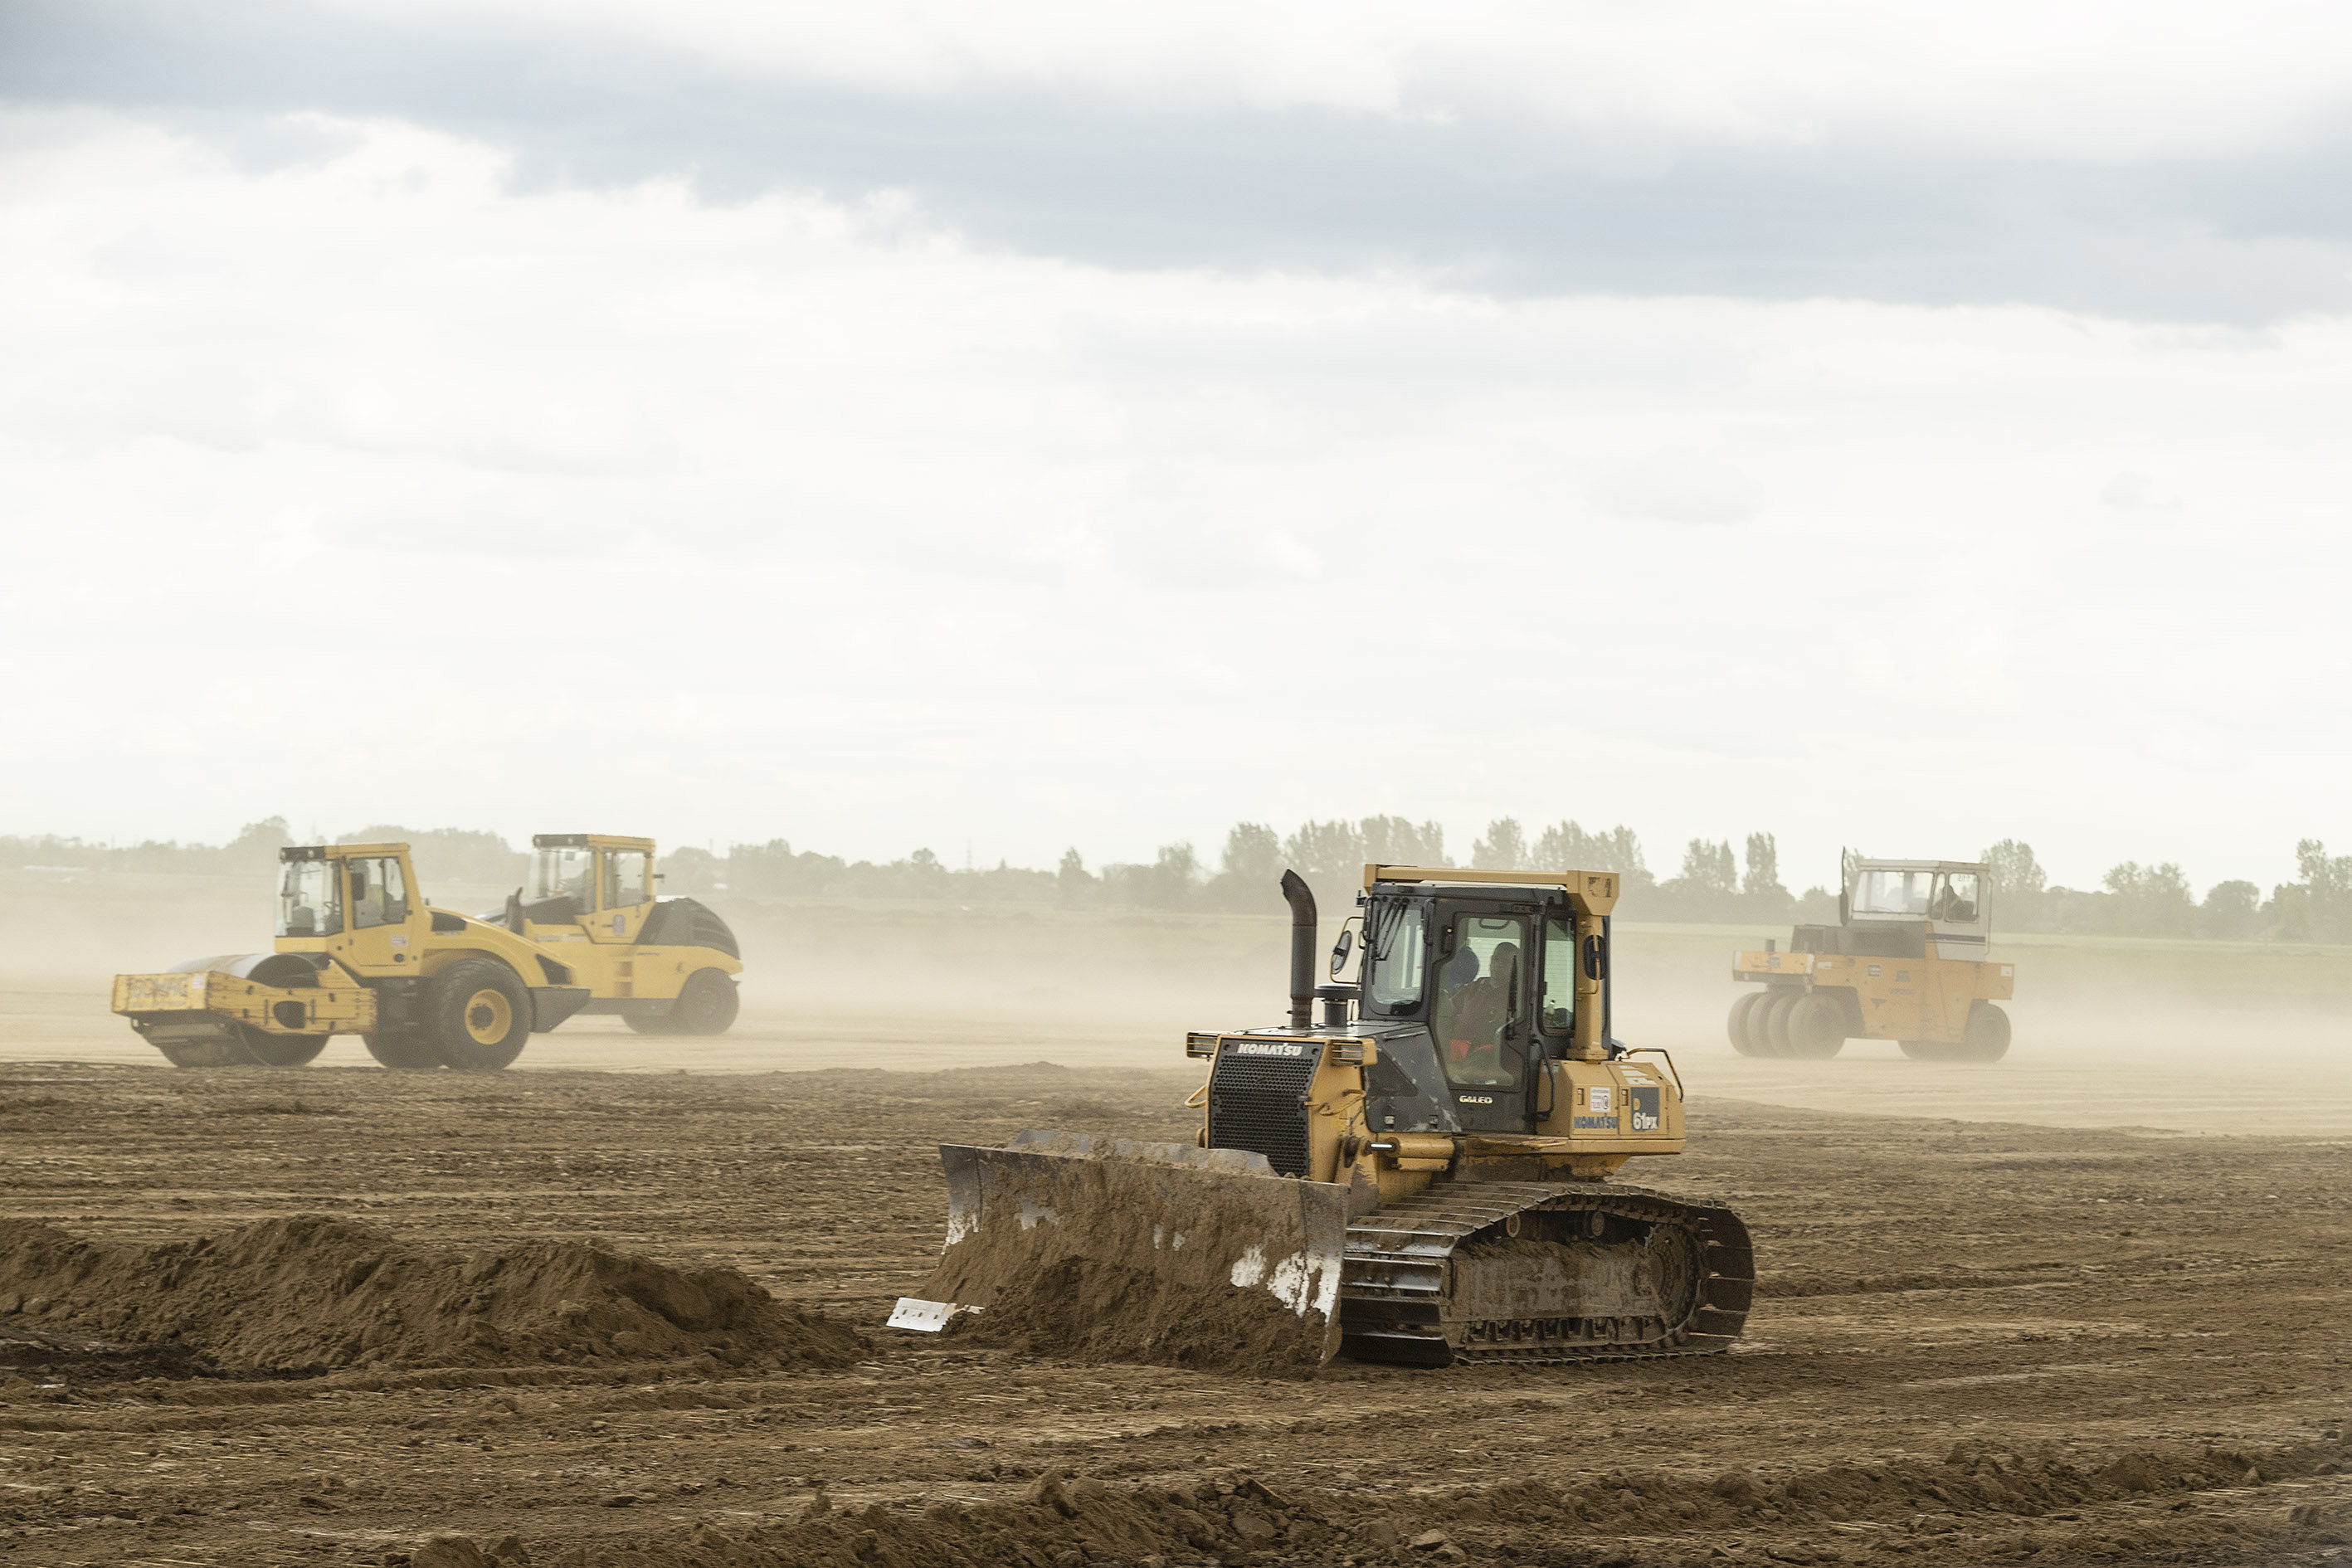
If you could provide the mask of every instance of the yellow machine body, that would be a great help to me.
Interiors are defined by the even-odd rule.
[[[2010,1045],[2009,1021],[1997,1004],[2013,997],[2015,965],[1990,958],[1991,888],[1988,868],[1980,863],[1864,858],[1848,855],[1843,867],[1839,924],[1797,926],[1785,952],[1776,943],[1735,953],[1732,978],[1763,986],[1735,1002],[1727,1027],[1732,1042],[1744,1055],[1821,1058],[1835,1055],[1848,1038],[1900,1041],[1906,1053],[1920,1059],[1984,1061],[1998,1059]]]
[[[1295,873],[1283,880],[1293,911],[1291,1017],[1286,1026],[1188,1035],[1186,1052],[1208,1065],[1193,1145],[1161,1145],[1029,1131],[1003,1148],[942,1147],[950,1190],[949,1245],[923,1298],[902,1300],[893,1326],[933,1330],[963,1311],[1050,1311],[1099,1279],[1121,1311],[1087,1329],[1100,1354],[1139,1342],[1152,1358],[1210,1365],[1234,1343],[1278,1344],[1295,1360],[1550,1362],[1720,1352],[1741,1331],[1752,1292],[1753,1258],[1744,1224],[1724,1205],[1614,1184],[1607,1179],[1633,1160],[1685,1148],[1682,1084],[1665,1053],[1629,1048],[1610,1035],[1609,919],[1619,891],[1616,873],[1503,871],[1375,865],[1329,963],[1337,984],[1315,984],[1315,900]],[[1252,1301],[1266,1322],[1245,1329]]]
[[[559,893],[525,901],[520,889],[501,914],[475,918],[427,903],[405,843],[311,845],[281,851],[278,930],[272,952],[194,960],[168,973],[116,976],[112,1006],[178,1065],[301,1065],[336,1034],[358,1034],[387,1066],[495,1068],[510,1062],[530,1033],[550,1031],[577,1012],[615,1012],[645,1033],[715,1033],[731,1024],[740,957],[724,921],[692,900],[656,899],[651,839],[595,835],[551,835],[536,839],[541,876],[553,865],[577,873]]]

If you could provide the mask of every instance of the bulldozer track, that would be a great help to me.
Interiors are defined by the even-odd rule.
[[[1586,1182],[1445,1184],[1362,1217],[1348,1226],[1339,1305],[1343,1353],[1355,1358],[1429,1364],[1573,1362],[1718,1353],[1727,1350],[1743,1329],[1753,1294],[1753,1253],[1746,1226],[1731,1209],[1651,1190]],[[1678,1317],[1625,1316],[1538,1319],[1475,1319],[1449,1312],[1454,1253],[1473,1239],[1505,1237],[1509,1221],[1531,1212],[1576,1213],[1681,1229],[1695,1242],[1698,1270]]]

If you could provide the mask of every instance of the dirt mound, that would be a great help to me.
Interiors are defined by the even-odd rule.
[[[2011,1556],[2019,1542],[2063,1561],[2148,1554],[2230,1533],[2168,1510],[2160,1517],[2085,1519],[2060,1505],[2112,1501],[2145,1489],[2183,1493],[2243,1485],[2249,1469],[2290,1476],[2340,1469],[2345,1446],[2332,1443],[2242,1452],[2126,1452],[2101,1467],[1966,1443],[1940,1463],[1922,1458],[1771,1474],[1615,1469],[1565,1487],[1530,1479],[1403,1497],[1312,1487],[1271,1487],[1244,1471],[1223,1471],[1175,1486],[1118,1485],[1048,1472],[1019,1498],[990,1502],[940,1499],[926,1506],[834,1510],[821,1493],[796,1522],[759,1525],[706,1522],[689,1532],[598,1533],[594,1545],[532,1542],[532,1560],[557,1568],[841,1568],[960,1563],[972,1568],[1022,1568],[1076,1560],[1118,1563],[1170,1558],[1296,1562],[1448,1563],[1504,1558],[1557,1568],[1618,1568],[1690,1562],[1702,1531],[1820,1530],[1818,1549],[1785,1542],[1764,1554],[1724,1553],[1737,1562],[1832,1563],[1846,1560],[1837,1542],[1855,1531],[1932,1550],[1992,1539]],[[2278,1510],[2269,1529],[2230,1544],[2257,1548],[2269,1537],[2326,1542],[2341,1534],[2343,1508],[2305,1502]]]
[[[1318,1365],[1323,1334],[1320,1316],[1304,1317],[1262,1289],[1174,1290],[1160,1274],[1111,1261],[1066,1257],[1001,1283],[985,1310],[958,1318],[948,1331],[952,1341],[1079,1361],[1140,1363],[1278,1377],[1309,1377]]]
[[[919,1294],[981,1309],[958,1320],[949,1331],[964,1341],[1084,1361],[1145,1363],[1276,1376],[1309,1374],[1323,1362],[1340,1242],[1339,1215],[1310,1209],[1306,1184],[1180,1166],[1119,1152],[1087,1154],[1017,1147],[981,1151],[961,1232]],[[1328,1271],[1310,1268],[1314,1257],[1331,1259]],[[978,1224],[967,1217],[978,1198]]]
[[[0,1321],[143,1346],[184,1346],[226,1369],[295,1371],[318,1368],[509,1365],[524,1362],[648,1361],[708,1356],[730,1366],[843,1365],[862,1354],[863,1339],[848,1327],[777,1300],[735,1269],[676,1269],[639,1257],[572,1243],[541,1242],[471,1254],[408,1247],[384,1230],[310,1215],[262,1222],[204,1239],[150,1247],[89,1242],[34,1222],[0,1220]]]

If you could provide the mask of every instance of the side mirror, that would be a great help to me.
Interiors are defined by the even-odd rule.
[[[1353,952],[1355,944],[1355,931],[1351,929],[1343,929],[1339,933],[1329,958],[1328,972],[1334,978],[1341,973]]]

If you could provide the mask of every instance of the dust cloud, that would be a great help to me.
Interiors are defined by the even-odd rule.
[[[1710,1096],[1834,1110],[2074,1126],[2143,1126],[2183,1133],[2341,1133],[2352,1123],[2352,950],[2317,945],[2022,935],[2000,940],[1994,957],[2017,966],[2013,1049],[1992,1066],[1911,1062],[1892,1043],[1855,1040],[1826,1062],[1741,1058],[1727,1045],[1723,1018],[1742,988],[1729,978],[1731,954],[1786,928],[1619,923],[1614,1033],[1630,1045],[1669,1052],[1700,1112]],[[712,900],[744,945],[741,1020],[729,1035],[706,1040],[639,1037],[611,1018],[581,1018],[531,1042],[520,1068],[754,1072],[853,1068],[917,1070],[1037,1062],[1140,1072],[1183,1071],[1182,1033],[1281,1022],[1286,993],[1287,916],[1271,895],[1265,915],[851,900]],[[0,1058],[96,1060],[151,1066],[154,1055],[107,1010],[108,977],[210,953],[261,951],[270,942],[270,888],[263,878],[10,874],[0,887]],[[499,907],[506,889],[442,883],[436,904],[477,912]],[[334,1043],[320,1065],[371,1066],[358,1041]],[[1327,936],[1345,910],[1326,910]]]

